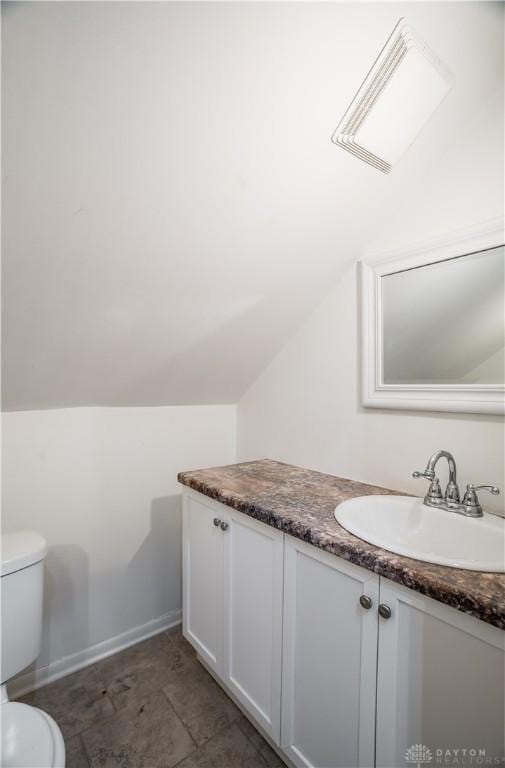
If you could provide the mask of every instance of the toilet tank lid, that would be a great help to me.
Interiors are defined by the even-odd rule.
[[[44,559],[47,553],[47,544],[44,538],[39,534],[34,531],[18,531],[18,532],[2,534],[1,547],[1,576],[4,576],[32,565]]]

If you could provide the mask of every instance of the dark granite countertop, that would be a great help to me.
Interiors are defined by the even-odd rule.
[[[267,459],[257,461],[179,473],[178,482],[230,507],[302,540],[502,629],[505,629],[505,575],[450,568],[403,557],[372,545],[351,534],[336,522],[333,509],[340,503],[352,497],[374,494],[390,494],[398,492],[305,469]]]

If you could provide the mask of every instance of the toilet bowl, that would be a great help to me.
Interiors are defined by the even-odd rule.
[[[2,705],[1,718],[2,735],[1,758],[0,765],[4,768],[62,768],[65,764],[65,751],[63,739],[61,732],[54,720],[40,709],[21,703],[8,701]]]
[[[1,768],[65,768],[65,750],[62,734],[55,721],[46,713],[32,706],[8,700],[6,683],[35,660],[39,654],[42,624],[43,580],[43,562],[47,552],[46,541],[32,530],[2,535],[1,582],[2,597],[1,618],[1,732],[2,736],[1,753]]]

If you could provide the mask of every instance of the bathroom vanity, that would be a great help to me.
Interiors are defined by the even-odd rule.
[[[179,474],[183,486],[183,632],[203,662],[287,761],[298,767],[329,768],[376,765],[385,768],[417,764],[412,746],[424,750],[425,763],[470,765],[470,750],[484,758],[504,757],[505,575],[458,570],[402,557],[370,545],[347,532],[336,521],[332,512],[339,503],[352,497],[394,492],[267,460]],[[464,762],[454,763],[447,750],[467,750]]]

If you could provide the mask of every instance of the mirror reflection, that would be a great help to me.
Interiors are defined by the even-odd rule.
[[[504,385],[505,307],[505,263],[504,246],[494,248],[382,276],[382,314],[383,384],[489,384]]]

